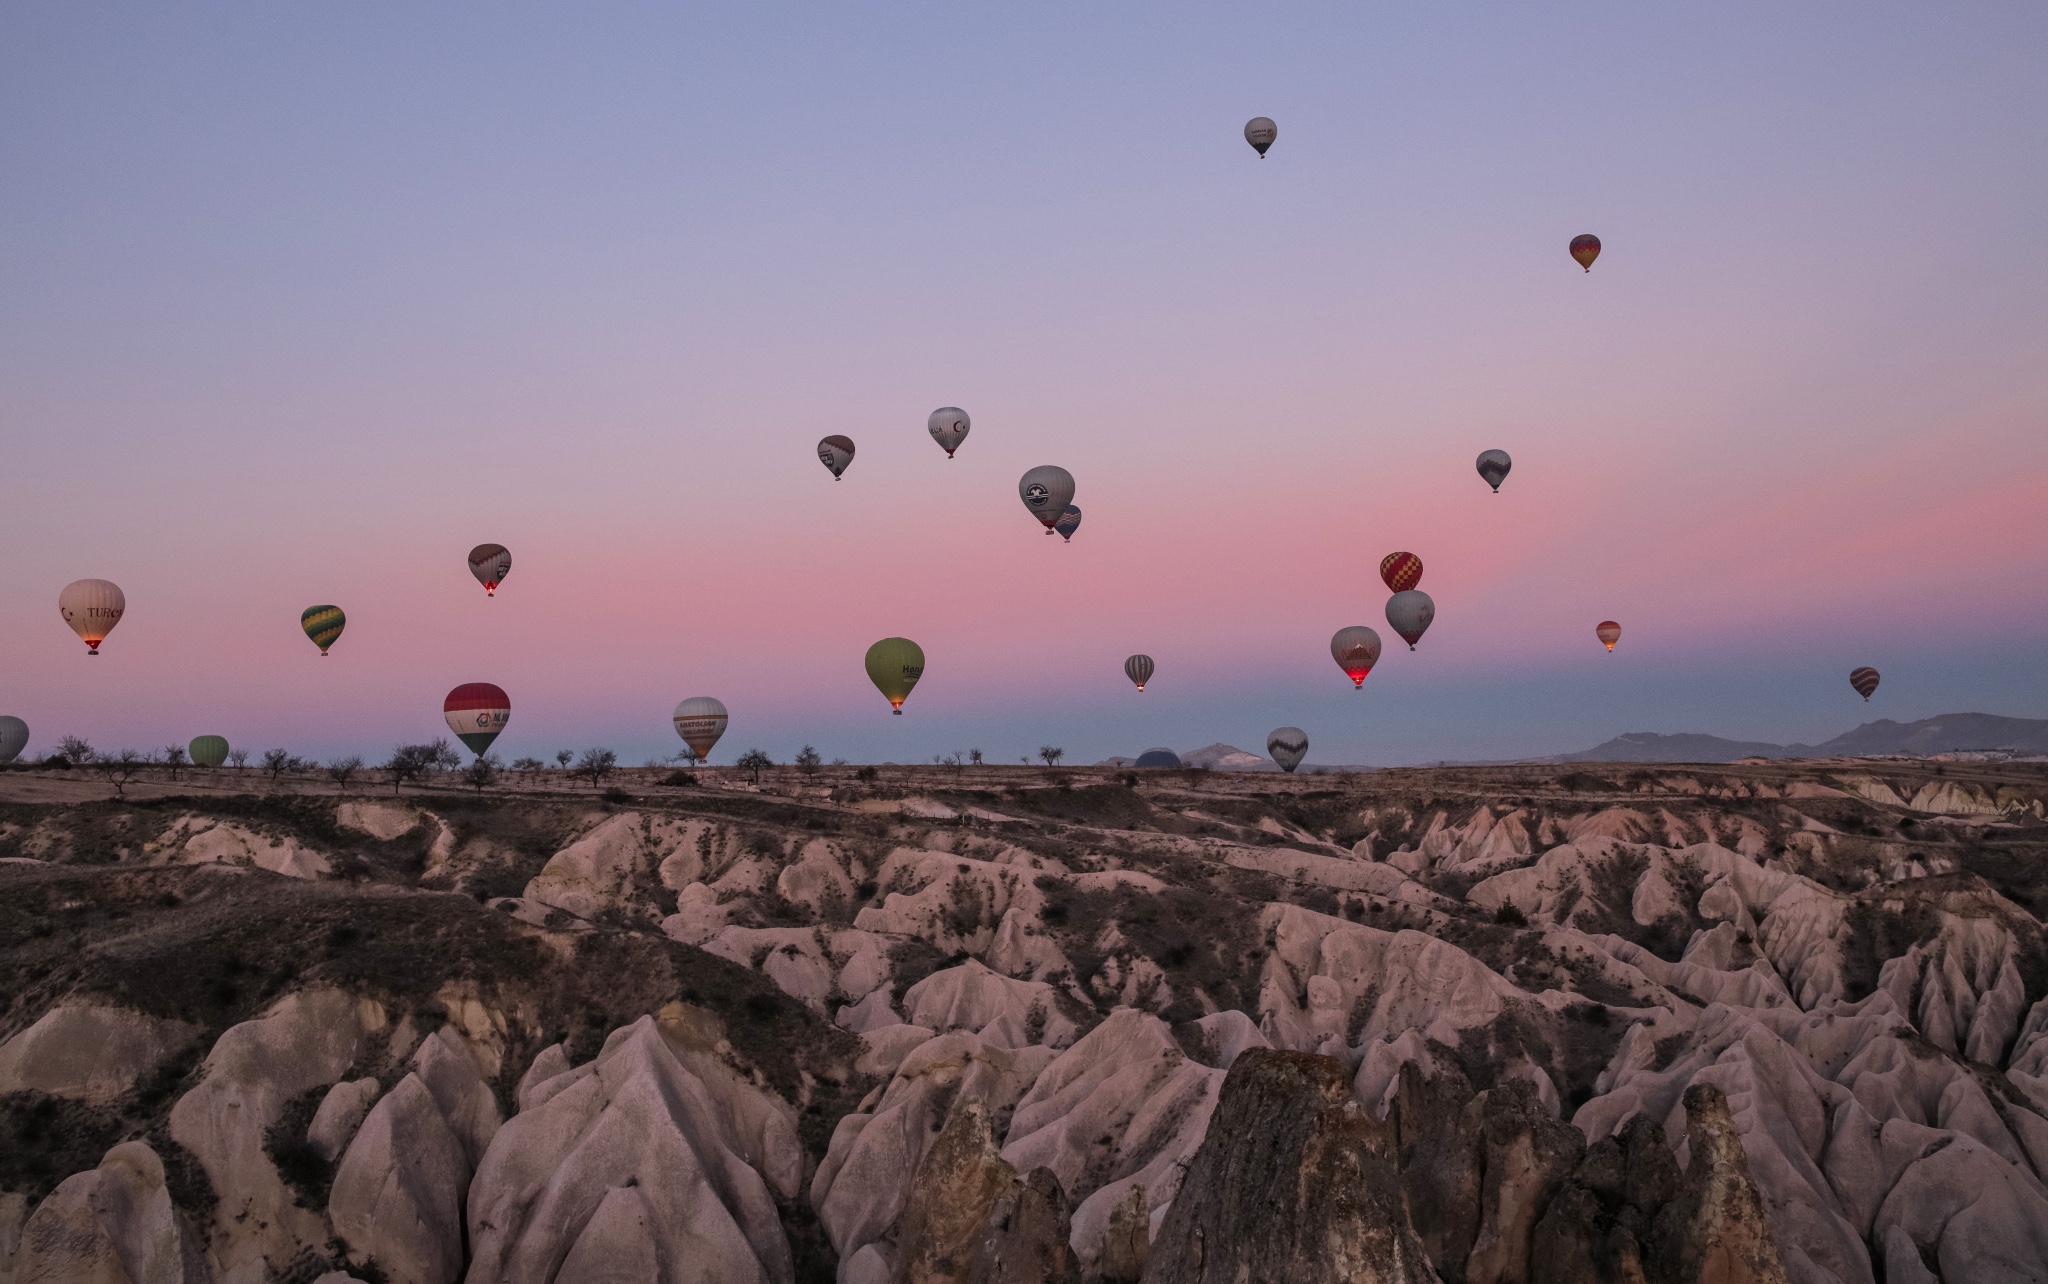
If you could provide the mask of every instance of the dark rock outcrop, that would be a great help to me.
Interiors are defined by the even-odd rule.
[[[1397,1166],[1398,1144],[1394,1128],[1375,1119],[1351,1094],[1349,1076],[1334,1058],[1283,1050],[1251,1049],[1237,1058],[1224,1083],[1210,1127],[1161,1226],[1144,1279],[1147,1284],[1299,1284],[1420,1284],[1439,1280],[1404,1209]]]
[[[1067,1200],[1056,1178],[1047,1168],[1037,1168],[1023,1181],[997,1151],[987,1114],[980,1103],[970,1101],[955,1110],[920,1162],[905,1201],[895,1279],[902,1284],[1064,1284],[1074,1278]]]
[[[1690,1160],[1679,1195],[1660,1213],[1656,1227],[1658,1264],[1671,1280],[1709,1284],[1785,1284],[1787,1278],[1763,1204],[1750,1174],[1741,1139],[1722,1091],[1710,1084],[1694,1084],[1685,1092]]]

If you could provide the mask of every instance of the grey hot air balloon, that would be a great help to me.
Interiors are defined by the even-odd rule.
[[[1476,462],[1477,471],[1496,493],[1510,471],[1513,463],[1507,452],[1496,449],[1489,449],[1479,455]]]
[[[1248,121],[1244,129],[1245,140],[1254,148],[1262,160],[1277,137],[1277,127],[1274,121],[1268,117],[1258,116]]]
[[[10,762],[17,758],[28,743],[30,732],[29,727],[22,719],[12,716],[0,716],[0,763]]]
[[[1293,773],[1303,760],[1308,749],[1308,737],[1301,729],[1293,727],[1281,727],[1270,733],[1267,742],[1268,755],[1286,772]]]
[[[819,441],[817,451],[821,461],[833,474],[837,481],[852,461],[855,453],[855,445],[851,439],[843,435],[829,435]]]
[[[1412,651],[1435,617],[1433,600],[1421,590],[1411,589],[1395,594],[1389,599],[1386,609],[1388,622],[1395,632],[1407,641]]]
[[[1142,654],[1135,654],[1127,658],[1123,668],[1128,678],[1134,682],[1138,691],[1142,692],[1154,671],[1154,662],[1150,656]]]
[[[700,696],[686,699],[677,705],[672,716],[673,725],[697,762],[707,762],[713,748],[727,728],[729,719],[726,707],[716,698]]]
[[[1043,464],[1030,470],[1020,479],[1019,488],[1020,497],[1032,515],[1044,525],[1047,535],[1051,534],[1074,497],[1075,480],[1064,468]]]
[[[956,407],[943,407],[931,413],[928,422],[929,432],[936,442],[944,448],[950,460],[969,432],[971,424],[967,412]]]
[[[1382,643],[1375,630],[1365,626],[1348,626],[1337,631],[1331,639],[1331,654],[1342,670],[1354,681],[1355,689],[1362,689],[1362,683],[1380,658],[1382,651]]]

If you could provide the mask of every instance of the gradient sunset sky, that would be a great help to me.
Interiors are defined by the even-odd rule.
[[[1867,720],[1965,711],[2048,717],[2048,5],[1226,5],[118,4],[81,1],[0,11],[0,500],[0,709],[30,722],[34,755],[77,733],[104,749],[160,747],[204,732],[324,758],[443,735],[441,696],[458,682],[495,681],[513,697],[505,757],[605,744],[631,763],[679,749],[668,715],[683,696],[717,695],[733,713],[717,762],[748,748],[909,763],[976,746],[1000,761],[1058,743],[1074,761],[1307,729],[1311,761],[1380,764],[1569,752],[1638,729],[1817,742]],[[1418,553],[1439,617],[1412,655],[1386,627],[1377,561],[1398,548]],[[57,616],[58,589],[81,576],[120,583],[129,614],[94,660]],[[1041,462],[1072,470],[1085,523],[1070,546],[1040,533],[1014,489]],[[898,719],[861,671],[867,644],[896,633],[921,642],[930,667]],[[1390,649],[1356,694],[1327,652],[1333,630],[1375,626]],[[325,660],[297,629],[303,607],[340,604],[349,628]],[[484,540],[512,549],[512,576],[488,601],[463,561]],[[965,406],[973,433],[950,463],[924,427],[936,406]],[[822,434],[851,435],[859,455],[836,485],[813,453]],[[1492,446],[1516,461],[1497,497],[1471,467]],[[1240,132],[1259,113],[1280,125],[1264,162]],[[1606,243],[1590,275],[1565,254],[1582,231]],[[1120,670],[1140,650],[1159,666],[1142,696]],[[1868,706],[1846,680],[1863,663],[1885,675]],[[1592,634],[1610,616],[1625,628],[1611,657]]]

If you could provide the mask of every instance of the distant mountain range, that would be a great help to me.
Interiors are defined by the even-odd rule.
[[[2015,718],[1977,713],[1957,713],[1906,723],[1885,719],[1869,722],[1819,745],[1740,741],[1699,733],[1664,734],[1649,732],[1626,733],[1586,751],[1518,761],[1553,762],[1619,762],[1726,763],[1752,757],[1775,759],[1903,755],[1920,756],[1953,752],[2009,752],[2020,755],[2048,754],[2048,720]],[[1178,754],[1184,766],[1226,771],[1278,771],[1279,767],[1268,758],[1220,742]],[[1304,763],[1298,773],[1369,770],[1365,767]],[[1110,757],[1096,766],[1127,767],[1135,764],[1133,757]]]
[[[1738,741],[1697,733],[1667,735],[1647,732],[1626,733],[1588,750],[1542,760],[1558,762],[1590,762],[1595,761],[1727,763],[1747,757],[1792,758],[1935,754],[1951,752],[2006,751],[2024,755],[2048,754],[2048,720],[2012,718],[1978,713],[1957,713],[1906,723],[1881,718],[1817,745]]]

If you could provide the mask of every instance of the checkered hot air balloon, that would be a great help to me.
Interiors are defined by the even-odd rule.
[[[313,643],[318,646],[323,657],[327,655],[329,648],[343,632],[346,622],[345,614],[339,607],[331,605],[318,605],[307,608],[301,615],[301,628]]]
[[[490,683],[466,683],[453,689],[444,700],[444,716],[448,726],[472,752],[481,757],[509,723],[510,705],[509,698],[502,688]]]
[[[1417,587],[1423,571],[1423,565],[1419,557],[1409,552],[1399,551],[1387,555],[1380,564],[1381,577],[1391,592],[1399,592]]]
[[[1864,666],[1853,669],[1849,679],[1853,689],[1867,702],[1880,684],[1880,674],[1875,668]]]

